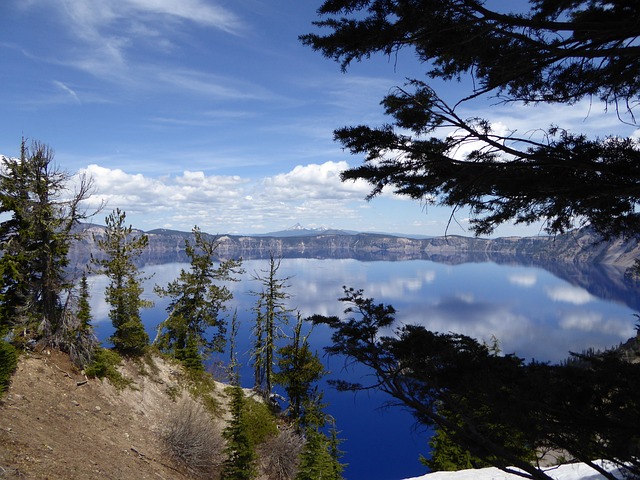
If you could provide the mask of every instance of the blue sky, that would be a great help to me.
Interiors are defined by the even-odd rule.
[[[96,193],[92,201],[107,200],[107,209],[95,219],[99,224],[114,207],[126,210],[128,221],[140,229],[171,228],[189,231],[194,224],[211,233],[262,233],[287,228],[299,222],[304,226],[433,235],[444,235],[450,211],[395,197],[389,192],[371,202],[364,201],[367,185],[339,182],[339,172],[362,161],[344,152],[332,139],[332,131],[340,126],[363,123],[377,125],[386,121],[378,102],[394,86],[402,84],[407,76],[420,76],[420,67],[409,50],[394,59],[376,57],[341,74],[339,66],[299,43],[297,36],[311,31],[320,1],[278,0],[41,0],[4,0],[0,6],[0,52],[3,67],[0,72],[0,155],[17,156],[22,136],[49,144],[55,152],[58,165],[69,172],[86,171],[95,179]],[[587,101],[570,108],[492,107],[489,119],[501,128],[532,131],[553,122],[601,134],[637,135],[637,126],[621,124],[614,113]],[[498,230],[497,235],[538,234],[539,226],[516,228],[506,226]],[[448,233],[465,234],[465,212],[459,212]],[[468,106],[468,115],[484,114],[489,103]],[[460,86],[450,85],[446,94],[455,99]]]

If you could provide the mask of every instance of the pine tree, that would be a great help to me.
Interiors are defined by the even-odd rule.
[[[86,272],[83,272],[80,282],[79,297],[78,302],[77,317],[80,323],[79,330],[86,331],[91,329],[91,322],[93,318],[89,301],[90,297],[89,288]]]
[[[3,157],[0,178],[0,213],[6,214],[0,225],[0,248],[3,254],[0,258],[0,330],[9,331],[15,342],[20,337],[25,341],[43,339],[53,345],[62,347],[67,336],[62,319],[66,309],[62,293],[71,289],[72,285],[65,270],[68,264],[67,254],[71,243],[77,236],[72,229],[79,221],[88,217],[80,205],[92,194],[92,181],[81,174],[73,192],[68,188],[72,175],[56,168],[53,162],[53,151],[46,145],[36,142],[29,147],[22,140],[20,159]]]
[[[625,138],[613,131],[584,134],[553,123],[534,125],[523,131],[495,129],[492,118],[474,115],[478,102],[486,101],[489,112],[496,105],[572,105],[583,100],[615,112],[620,120],[635,126],[640,97],[638,41],[640,5],[637,1],[592,0],[588,1],[532,0],[528,2],[487,2],[479,0],[326,0],[319,6],[315,32],[301,37],[303,43],[339,62],[344,72],[352,62],[378,59],[380,54],[403,61],[389,63],[400,68],[411,55],[422,72],[402,86],[392,87],[380,103],[390,119],[380,126],[358,125],[336,129],[333,137],[352,153],[366,158],[363,164],[341,173],[344,181],[366,180],[371,186],[370,199],[391,188],[396,194],[452,208],[453,215],[462,209],[469,212],[471,228],[477,234],[489,234],[498,224],[542,222],[549,233],[563,232],[577,225],[589,224],[604,236],[635,235],[640,231],[638,175],[640,166],[640,142],[632,136]],[[455,83],[456,88],[438,92],[446,83]]]
[[[228,287],[219,283],[237,281],[234,275],[242,273],[240,260],[226,260],[215,266],[215,253],[218,245],[214,239],[207,239],[197,226],[193,228],[194,242],[186,241],[185,251],[190,260],[190,271],[182,270],[177,279],[165,287],[155,286],[155,292],[162,297],[169,297],[171,300],[167,308],[169,315],[158,327],[158,334],[154,342],[162,350],[170,353],[196,371],[203,369],[202,360],[212,352],[223,352],[226,329],[226,321],[220,316],[226,309],[226,304],[234,297]],[[210,328],[216,328],[215,334],[211,335]]]
[[[303,336],[302,332],[303,320],[298,313],[298,319],[294,331],[294,335],[289,344],[277,349],[277,364],[278,370],[274,374],[274,382],[283,387],[287,395],[289,404],[287,415],[300,431],[307,423],[305,419],[305,407],[311,400],[314,384],[320,380],[326,372],[318,356],[311,351],[308,339],[311,332]]]
[[[253,329],[254,341],[254,346],[251,353],[254,367],[254,388],[262,393],[264,398],[268,398],[272,392],[276,345],[277,340],[284,337],[283,328],[288,322],[290,310],[286,308],[285,301],[291,297],[286,291],[290,277],[277,278],[277,273],[280,266],[280,260],[276,260],[270,253],[269,269],[260,274],[256,273],[253,278],[263,284],[262,292],[253,292],[258,297],[254,310],[256,314],[255,325]]]
[[[95,334],[93,326],[91,322],[93,318],[89,301],[90,297],[89,287],[86,272],[83,272],[75,302],[75,306],[72,316],[66,318],[69,323],[67,330],[69,335],[68,348],[71,360],[79,367],[85,367],[93,361],[95,350],[99,347],[99,342]]]
[[[300,464],[296,480],[314,480],[318,479],[329,480],[341,480],[344,467],[339,460],[341,453],[338,447],[340,441],[337,437],[337,432],[334,422],[329,437],[323,432],[328,417],[323,410],[327,406],[322,403],[322,394],[316,391],[307,401],[305,407],[305,436],[306,440],[300,458]]]
[[[242,388],[238,386],[230,387],[231,400],[229,406],[231,415],[231,419],[226,429],[224,430],[223,435],[227,442],[226,452],[227,458],[224,463],[221,478],[223,480],[250,480],[255,478],[255,454],[254,447],[251,442],[244,417],[244,406],[245,400]]]
[[[300,417],[295,422],[298,429],[303,434],[305,441],[300,457],[300,464],[295,480],[313,480],[317,479],[336,480],[342,480],[341,473],[344,467],[339,460],[342,454],[338,447],[341,441],[337,437],[337,432],[334,419],[326,414],[324,410],[327,406],[323,401],[323,393],[319,390],[317,385],[311,388],[311,384],[305,381],[301,383],[305,385],[302,401]],[[325,432],[327,421],[331,421],[332,426],[328,437]],[[314,365],[317,358],[314,354],[312,361]]]
[[[106,229],[104,238],[96,238],[97,244],[105,256],[92,259],[93,263],[98,266],[97,272],[105,275],[111,280],[105,291],[106,302],[111,305],[109,316],[115,329],[114,333],[110,339],[116,349],[123,353],[136,355],[141,353],[149,342],[149,337],[144,328],[140,315],[140,309],[152,307],[153,303],[141,297],[143,291],[142,282],[146,279],[141,276],[135,263],[136,259],[148,245],[148,236],[135,234],[131,226],[125,227],[126,214],[116,208],[106,219]]]

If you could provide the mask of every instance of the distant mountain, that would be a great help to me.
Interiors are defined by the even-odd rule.
[[[422,259],[451,264],[492,261],[497,263],[516,262],[523,264],[562,263],[614,265],[620,268],[631,267],[640,256],[640,245],[636,239],[602,241],[589,229],[582,229],[554,237],[506,237],[491,239],[457,236],[418,238],[385,234],[363,233],[332,229],[307,229],[298,224],[290,229],[259,235],[216,235],[219,244],[218,252],[222,257],[265,258],[271,253],[284,257],[317,258],[352,258],[362,260],[403,260]],[[191,232],[162,229],[156,229],[145,233],[149,236],[149,244],[143,256],[145,263],[159,263],[184,260],[184,241],[191,236]],[[79,228],[90,231],[74,248],[72,253],[80,263],[96,253],[95,239],[103,234],[104,226],[86,224]]]
[[[334,229],[323,227],[308,229],[304,227],[299,223],[296,223],[295,225],[285,230],[278,231],[262,234],[254,234],[248,236],[263,237],[277,237],[281,238],[286,237],[302,237],[307,236],[330,235],[356,235],[360,232],[347,230]]]

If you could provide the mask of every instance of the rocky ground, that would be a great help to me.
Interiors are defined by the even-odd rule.
[[[42,352],[22,355],[10,388],[0,402],[0,479],[112,479],[116,480],[163,479],[187,480],[194,477],[174,463],[163,448],[161,434],[169,416],[180,400],[175,392],[182,392],[180,368],[158,357],[146,362],[126,362],[123,368],[124,375],[134,381],[132,386],[117,391],[107,380],[87,379],[71,363],[67,355],[54,351],[46,350]],[[218,385],[219,398],[223,398],[222,385]]]

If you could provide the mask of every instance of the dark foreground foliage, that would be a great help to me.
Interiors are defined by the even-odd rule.
[[[540,124],[523,131],[494,129],[490,117],[480,118],[464,109],[472,101],[484,100],[489,108],[502,104],[527,105],[531,104],[572,105],[584,99],[615,112],[622,122],[637,126],[635,113],[640,97],[640,60],[638,40],[640,33],[640,3],[636,1],[583,1],[531,0],[527,2],[488,2],[480,0],[325,0],[318,10],[321,20],[315,23],[320,29],[301,37],[303,43],[339,62],[344,70],[354,61],[364,61],[382,53],[401,72],[414,57],[426,75],[408,80],[404,86],[392,87],[381,103],[392,121],[381,126],[355,125],[336,130],[334,138],[352,153],[367,157],[363,164],[343,172],[343,180],[363,179],[371,184],[371,198],[388,186],[400,195],[457,209],[467,207],[472,217],[472,229],[478,234],[488,233],[501,223],[545,221],[548,232],[562,232],[578,222],[589,223],[603,235],[636,234],[640,229],[640,221],[635,208],[640,201],[640,149],[637,139],[620,137],[604,130],[598,137],[570,131],[566,125]],[[456,82],[456,89],[438,93],[443,83]],[[469,105],[472,112],[478,111],[476,103]]]
[[[6,341],[0,340],[0,397],[1,397],[9,385],[11,377],[17,366],[18,353],[15,347]]]
[[[513,355],[499,356],[488,347],[465,335],[435,333],[421,326],[406,325],[396,328],[393,307],[375,303],[360,291],[344,288],[348,319],[317,316],[312,319],[333,329],[332,346],[326,348],[328,353],[341,355],[371,368],[373,381],[367,385],[340,381],[333,381],[339,390],[352,391],[376,388],[390,395],[396,403],[410,409],[420,424],[443,428],[454,442],[470,452],[473,457],[508,471],[510,466],[517,466],[534,479],[550,479],[532,461],[531,452],[551,448],[566,451],[571,457],[590,465],[607,478],[614,478],[593,463],[592,459],[605,459],[618,465],[630,475],[640,476],[640,400],[637,394],[640,390],[640,364],[628,363],[611,354],[583,358],[580,365],[552,365],[534,362],[528,363]]]

